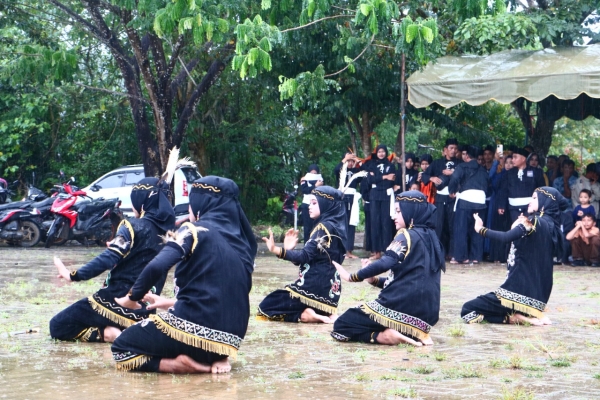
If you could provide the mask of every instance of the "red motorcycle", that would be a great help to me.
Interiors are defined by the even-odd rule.
[[[85,245],[91,240],[102,246],[114,238],[118,226],[123,217],[122,213],[119,208],[120,202],[118,198],[106,200],[102,199],[93,200],[83,191],[71,184],[76,180],[72,178],[58,186],[59,192],[49,210],[57,216],[49,227],[45,246],[59,245],[69,240],[76,240]]]

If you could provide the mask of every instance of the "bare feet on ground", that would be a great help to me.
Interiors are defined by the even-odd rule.
[[[540,319],[540,323],[541,321],[543,325],[552,325],[552,321],[546,316]]]
[[[227,373],[231,371],[231,365],[229,362],[228,358],[226,358],[221,360],[213,362],[213,363],[211,367],[211,372],[214,374],[220,374]]]
[[[515,313],[515,314],[509,316],[509,324],[514,324],[518,325],[527,323],[532,325],[535,326],[541,326],[545,324],[542,321],[537,318],[530,317],[526,317],[525,315],[519,313]]]
[[[337,314],[331,314],[329,317],[329,318],[331,322],[332,323],[333,323],[338,319],[339,315]]]
[[[428,335],[428,337],[419,341],[425,346],[430,346],[434,345],[434,343],[432,339]]]
[[[122,332],[119,328],[114,327],[110,326],[108,326],[104,328],[103,334],[103,338],[104,342],[111,343],[115,341],[119,336]]]
[[[387,328],[377,336],[377,342],[381,344],[390,345],[397,345],[402,343],[406,343],[418,347],[423,346],[423,343],[414,340],[410,338],[391,328]]]
[[[177,374],[202,373],[211,373],[211,366],[198,363],[188,356],[186,355],[180,355],[174,359],[163,359],[160,361],[159,370],[161,372]]]
[[[350,259],[354,259],[358,258],[358,257],[350,252],[347,252],[346,254],[346,258]]]
[[[310,308],[306,308],[301,315],[301,319],[300,317],[301,322],[306,323],[324,323],[329,324],[333,323],[333,322],[330,317],[317,314],[314,310]]]

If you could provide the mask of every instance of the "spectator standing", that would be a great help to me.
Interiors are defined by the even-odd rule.
[[[559,191],[565,198],[572,201],[571,192],[571,186],[573,186],[577,180],[577,178],[574,173],[575,164],[573,160],[567,159],[563,161],[562,172],[562,176],[555,179],[553,183],[553,187]],[[573,208],[570,206],[571,210]]]

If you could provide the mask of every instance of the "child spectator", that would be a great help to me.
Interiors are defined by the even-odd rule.
[[[595,217],[596,213],[595,209],[590,203],[592,195],[591,191],[587,189],[582,189],[579,194],[579,203],[573,211],[573,222],[581,221],[583,216],[586,214],[589,214]]]
[[[583,215],[581,221],[576,222],[575,227],[565,237],[571,242],[573,259],[572,266],[582,266],[589,265],[596,267],[600,267],[600,231],[596,226],[595,216],[587,213]]]

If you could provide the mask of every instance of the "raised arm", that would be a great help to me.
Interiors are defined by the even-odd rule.
[[[510,230],[506,232],[496,231],[485,228],[481,219],[476,212],[474,215],[475,221],[475,229],[478,233],[487,238],[501,242],[508,243],[525,236],[530,233],[532,228],[530,223],[525,221],[526,217],[518,217],[522,220],[515,227]]]

